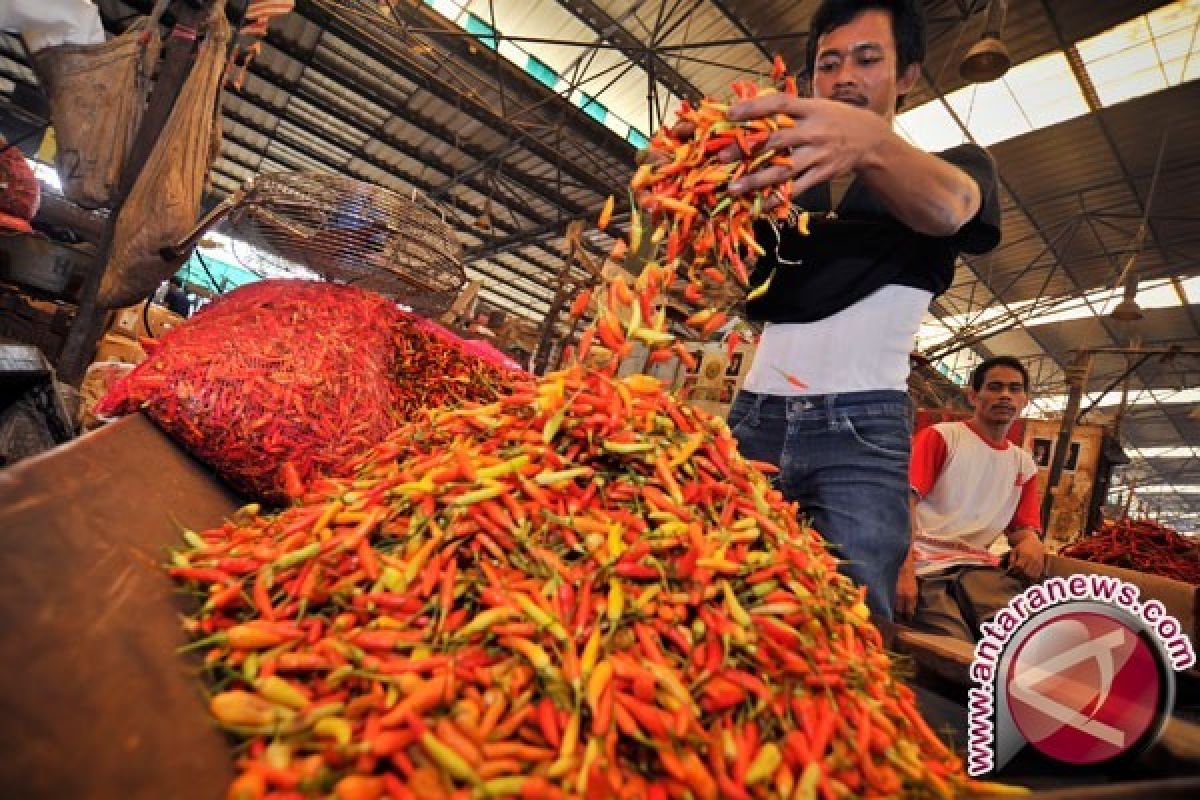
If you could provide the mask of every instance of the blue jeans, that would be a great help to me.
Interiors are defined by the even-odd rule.
[[[898,573],[906,555],[910,538],[908,471],[912,431],[910,400],[902,391],[875,391],[796,397],[785,397],[740,391],[727,418],[743,457],[775,464],[781,471],[774,477],[786,500],[797,502],[814,527],[829,542],[844,574],[867,588],[867,604],[873,612],[891,620]]]

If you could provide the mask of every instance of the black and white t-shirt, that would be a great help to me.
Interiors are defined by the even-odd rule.
[[[769,291],[746,306],[749,318],[768,322],[743,388],[759,393],[781,395],[819,394],[907,388],[908,354],[929,301],[951,285],[958,253],[984,253],[994,248],[1000,241],[1000,217],[995,166],[985,149],[967,144],[936,154],[973,177],[980,189],[982,201],[978,214],[951,237],[936,237],[918,233],[895,219],[883,204],[860,179],[851,183],[833,217],[826,214],[830,207],[830,184],[817,186],[798,199],[797,205],[811,212],[808,237],[791,228],[779,227],[777,232],[761,221],[756,227],[758,240],[768,252],[758,260],[750,281],[754,287],[770,279]]]

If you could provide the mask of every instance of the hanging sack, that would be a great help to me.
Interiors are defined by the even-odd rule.
[[[138,20],[124,33],[108,41],[92,45],[66,44],[46,47],[31,54],[32,67],[48,97],[57,146],[55,161],[65,198],[89,210],[111,206],[122,170],[142,117],[150,84],[150,78],[159,55],[158,22],[168,2],[159,0],[150,17]]]
[[[99,305],[113,308],[132,304],[148,296],[160,283],[174,273],[186,256],[165,260],[160,252],[186,238],[198,219],[208,169],[219,147],[219,99],[226,56],[231,34],[224,12],[224,2],[216,2],[206,23],[206,34],[199,46],[191,69],[165,125],[129,195],[118,213],[109,260],[98,294]]]

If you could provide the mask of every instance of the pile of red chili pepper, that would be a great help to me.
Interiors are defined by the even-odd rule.
[[[153,344],[149,358],[116,384],[97,407],[97,413],[110,416],[145,410],[161,427],[240,490],[270,501],[284,501],[301,493],[303,485],[377,443],[419,408],[494,398],[499,390],[519,380],[519,374],[497,358],[486,361],[438,325],[405,313],[383,296],[351,287],[304,281],[263,281],[229,292]]]
[[[188,623],[216,687],[209,707],[222,726],[245,740],[230,798],[393,800],[456,798],[751,798],[948,797],[985,786],[966,779],[961,762],[924,722],[868,618],[861,591],[839,574],[818,533],[804,527],[758,465],[742,459],[725,423],[678,401],[652,376],[613,377],[636,340],[658,353],[686,355],[666,330],[660,301],[676,266],[648,265],[631,286],[619,278],[603,289],[602,311],[582,336],[579,362],[488,402],[425,411],[332,476],[307,483],[294,506],[271,517],[246,508],[221,528],[185,535],[189,546],[174,554],[171,574],[202,595],[202,608]],[[693,213],[696,229],[662,228],[660,237],[695,235],[725,209]],[[594,340],[613,354],[601,370],[584,366]],[[696,280],[702,306],[718,285]]]
[[[733,798],[950,797],[968,786],[959,760],[925,724],[870,623],[860,590],[839,575],[818,534],[803,527],[757,466],[742,459],[724,422],[679,403],[648,375],[618,379],[574,366],[487,405],[429,411],[357,460],[349,477],[314,482],[297,505],[273,517],[244,513],[220,528],[187,535],[189,547],[176,553],[171,573],[203,594],[203,610],[189,622],[218,688],[210,709],[225,728],[248,739],[230,797],[375,799],[523,797]]]
[[[1077,540],[1061,550],[1061,555],[1106,565],[1125,568],[1172,579],[1200,586],[1200,544],[1153,520],[1124,518],[1105,522],[1100,530]]]

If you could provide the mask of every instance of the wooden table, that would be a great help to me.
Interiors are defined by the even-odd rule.
[[[161,569],[168,547],[177,543],[181,526],[202,527],[217,524],[240,503],[208,471],[177,448],[144,416],[131,417],[0,473],[0,683],[0,797],[21,800],[96,798],[215,800],[223,797],[233,770],[228,740],[210,723],[194,663],[175,652],[187,640],[179,621],[183,601]]]

